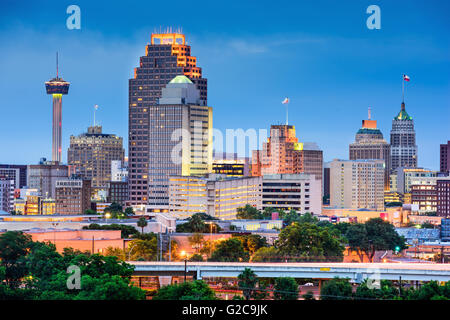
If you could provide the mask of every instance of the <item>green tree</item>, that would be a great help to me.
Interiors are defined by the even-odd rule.
[[[134,211],[132,207],[127,207],[124,212],[124,213],[126,216],[130,216],[134,215]]]
[[[249,257],[247,252],[245,252],[243,247],[241,241],[235,238],[232,238],[222,241],[217,244],[215,249],[212,253],[209,261],[228,262],[248,261]]]
[[[389,300],[396,299],[399,294],[399,290],[395,287],[391,281],[383,280],[380,281],[380,285],[378,287],[373,285],[369,285],[369,281],[367,279],[358,286],[354,295],[355,299],[376,299]]]
[[[254,271],[249,268],[245,268],[242,273],[241,272],[238,276],[238,284],[239,290],[242,290],[243,296],[244,296],[246,300],[251,300],[249,299],[253,296],[256,289],[256,285],[258,281],[258,279]]]
[[[207,224],[203,221],[207,220],[211,220],[212,217],[203,213],[196,213],[189,218],[187,222],[182,224],[178,224],[176,228],[176,232],[193,233],[207,233],[212,232],[217,233],[222,229],[216,224],[211,222]]]
[[[148,224],[146,217],[142,216],[138,219],[137,224],[137,226],[141,228],[142,232],[143,235],[144,232],[144,226],[145,228]]]
[[[282,261],[279,251],[274,247],[270,246],[272,247],[262,247],[260,248],[256,251],[254,253],[251,257],[251,262],[278,262]]]
[[[191,282],[186,282],[179,284],[174,284],[161,287],[153,298],[153,300],[215,300],[217,299],[214,292],[204,281],[200,280],[196,280]]]
[[[297,300],[298,298],[298,286],[294,278],[288,277],[278,277],[280,278],[276,278],[274,289],[275,287],[274,296],[275,300]]]
[[[405,295],[407,300],[450,300],[450,282],[446,281],[445,285],[440,285],[435,281],[431,281],[422,285],[419,289],[415,290],[409,290]]]
[[[343,243],[344,239],[333,233],[327,228],[322,228],[314,224],[308,223],[294,223],[281,231],[275,245],[279,252],[288,259],[292,259],[296,261],[342,261],[344,248]]]
[[[84,213],[86,215],[97,215],[97,212],[95,210],[91,209],[86,209]]]
[[[237,219],[262,219],[264,218],[262,213],[259,210],[252,206],[248,204],[244,206],[246,207],[241,207],[237,208],[236,220]]]
[[[157,240],[154,236],[151,240],[145,240],[137,239],[130,242],[128,246],[127,259],[129,255],[132,261],[138,260],[151,261],[155,261],[157,256],[157,249],[158,251]]]
[[[192,262],[203,262],[204,260],[202,255],[197,253],[190,256],[188,260]]]
[[[350,283],[349,283],[347,279],[337,278],[335,278],[327,281],[322,285],[320,293],[320,300],[348,300],[352,298],[352,287]]]
[[[137,229],[134,227],[129,225],[115,224],[103,225],[95,224],[91,224],[88,226],[83,226],[82,230],[83,229],[88,230],[121,230],[121,237],[124,238],[128,238],[131,236],[137,235],[139,233]]]
[[[253,234],[249,234],[251,235],[242,235],[235,237],[240,240],[243,246],[245,251],[249,252],[250,256],[251,255],[260,248],[268,246],[266,238],[259,235]]]
[[[377,250],[394,250],[398,246],[402,250],[406,248],[406,244],[405,239],[396,232],[394,226],[388,222],[380,218],[373,218],[362,224],[358,223],[349,225],[345,234],[345,238],[347,239],[350,250],[356,251],[362,261],[364,252],[369,257],[369,261],[373,261],[373,258]]]
[[[19,231],[9,231],[0,235],[0,266],[4,267],[4,276],[6,284],[11,288],[16,288],[20,283],[20,281],[27,273],[26,263],[23,258],[29,250],[32,243],[31,236]]]
[[[123,249],[109,246],[111,247],[109,247],[106,248],[104,253],[102,253],[106,256],[114,256],[118,258],[118,259],[122,261],[126,261],[128,257],[127,258],[126,253]]]

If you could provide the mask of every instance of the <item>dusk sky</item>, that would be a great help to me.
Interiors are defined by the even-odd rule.
[[[123,137],[126,151],[128,140],[128,79],[132,77],[152,33],[162,27],[182,28],[191,50],[208,81],[208,105],[213,106],[213,127],[219,129],[269,129],[270,125],[284,123],[286,115],[282,100],[289,96],[289,124],[296,125],[297,137],[304,142],[316,142],[323,151],[325,162],[337,158],[348,159],[348,148],[367,113],[368,106],[372,107],[372,115],[388,142],[393,117],[399,112],[402,96],[402,73],[412,78],[406,87],[405,108],[415,121],[419,166],[439,170],[439,145],[450,139],[450,49],[450,2],[444,1],[135,1],[19,1],[2,0],[0,6],[0,104],[1,108],[0,143],[0,163],[29,164],[37,163],[41,157],[51,158],[52,122],[52,100],[45,90],[44,82],[55,76],[55,51],[59,52],[60,75],[71,83],[69,94],[63,97],[63,161],[66,161],[70,135],[80,135],[93,121],[93,105],[98,104],[97,119],[106,133],[113,133]],[[69,30],[66,26],[66,7],[76,3],[81,9],[81,30]],[[381,30],[368,30],[366,8],[373,3],[381,7]]]

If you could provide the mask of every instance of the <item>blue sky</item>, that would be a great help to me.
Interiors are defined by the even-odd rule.
[[[203,74],[208,80],[208,104],[213,107],[214,127],[221,130],[243,128],[268,129],[270,125],[285,122],[285,109],[280,101],[286,96],[290,97],[289,124],[295,124],[300,141],[315,141],[324,151],[324,160],[348,157],[348,147],[371,105],[372,115],[388,141],[392,119],[401,107],[401,76],[404,72],[410,76],[405,99],[408,113],[415,119],[420,166],[439,170],[439,145],[450,139],[450,97],[449,2],[445,1],[220,1],[37,1],[31,2],[2,0],[0,7],[0,103],[2,119],[0,127],[0,163],[35,163],[42,157],[51,158],[51,98],[45,94],[44,82],[55,75],[55,52],[60,51],[60,75],[71,84],[68,96],[63,96],[63,160],[66,160],[70,134],[83,133],[93,120],[93,105],[98,104],[97,118],[105,132],[119,134],[127,144],[128,110],[128,81],[145,50],[152,32],[160,27],[182,27]],[[81,30],[67,30],[66,25],[66,7],[76,3],[81,9]],[[381,30],[369,30],[366,26],[366,9],[371,3],[381,7]]]

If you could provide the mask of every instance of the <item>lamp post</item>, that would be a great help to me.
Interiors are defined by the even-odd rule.
[[[184,282],[186,282],[187,272],[187,255],[185,251],[182,251],[181,254],[182,257],[183,255],[184,259]]]
[[[130,258],[131,253],[134,248],[135,248],[137,244],[136,243],[132,246],[131,247],[128,253],[128,261],[131,261]]]

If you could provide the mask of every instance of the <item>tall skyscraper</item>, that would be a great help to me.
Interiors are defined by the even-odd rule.
[[[68,94],[69,87],[70,83],[66,81],[59,77],[58,72],[58,54],[56,57],[57,66],[56,71],[56,77],[45,83],[46,89],[47,94],[51,94],[53,98],[53,110],[52,133],[52,161],[62,162],[61,161],[62,129],[61,130],[62,118],[62,95]]]
[[[349,145],[349,160],[374,159],[380,159],[385,161],[385,173],[384,186],[385,190],[389,190],[389,185],[390,163],[391,159],[390,152],[390,146],[388,142],[384,140],[382,132],[377,127],[377,120],[371,120],[370,109],[369,110],[369,120],[362,120],[362,127],[357,131],[354,142]]]
[[[384,160],[342,160],[334,159],[330,165],[330,202],[331,206],[339,208],[346,208],[359,209],[361,208],[375,210],[384,210]]]
[[[185,176],[206,174],[212,171],[212,107],[208,107],[200,97],[200,93],[193,82],[184,75],[178,75],[162,89],[162,94],[158,104],[149,106],[150,113],[149,126],[149,136],[148,201],[148,211],[155,212],[168,211],[169,205],[169,197],[168,192],[170,175],[181,175]]]
[[[79,135],[70,137],[70,146],[68,150],[68,165],[72,166],[77,174],[79,174],[84,178],[92,181],[92,188],[107,188],[111,179],[111,161],[116,160],[123,162],[124,158],[123,138],[115,135],[102,133],[102,126],[95,125],[88,128],[87,132]]]
[[[447,141],[447,144],[441,144],[440,147],[440,172],[447,173],[447,175],[450,171],[450,141]]]
[[[185,35],[178,33],[167,33],[151,34],[151,43],[146,46],[145,56],[141,56],[139,66],[134,71],[134,77],[129,80],[129,194],[129,204],[134,205],[147,204],[148,200],[149,149],[150,145],[149,139],[150,107],[156,105],[161,95],[161,89],[171,80],[178,75],[185,75],[195,84],[200,92],[200,98],[207,105],[207,79],[202,78],[202,69],[196,66],[196,57],[191,56],[191,47],[186,44]]]
[[[412,168],[417,167],[418,163],[418,156],[417,158],[418,149],[416,144],[416,140],[414,126],[414,122],[412,118],[406,111],[404,102],[402,102],[400,111],[396,117],[395,116],[392,122],[392,128],[390,137],[391,153],[391,170],[395,170],[399,167],[408,167]]]

